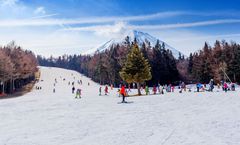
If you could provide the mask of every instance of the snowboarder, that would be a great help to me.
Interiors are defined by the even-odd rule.
[[[120,92],[120,93],[122,96],[122,103],[126,103],[125,99],[126,95],[126,93],[124,85],[122,85]]]
[[[99,90],[99,96],[101,96],[102,87],[100,85]]]
[[[108,93],[108,86],[106,84],[105,91],[105,95],[109,94]]]
[[[149,89],[147,85],[145,88],[146,95],[149,95]]]
[[[73,85],[72,89],[72,93],[73,95],[75,91],[75,87]]]

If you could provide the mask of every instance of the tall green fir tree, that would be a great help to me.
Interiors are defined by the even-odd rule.
[[[138,93],[138,95],[141,95],[140,86],[140,84],[151,79],[152,77],[151,72],[151,68],[147,59],[144,58],[137,44],[133,44],[131,49],[127,57],[127,59],[121,71],[120,72],[120,77],[125,81],[128,83],[137,83]]]

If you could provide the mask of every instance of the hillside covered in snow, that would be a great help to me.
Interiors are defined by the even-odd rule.
[[[197,93],[193,92],[184,92],[180,94],[176,89],[174,93],[166,93],[163,95],[154,95],[126,98],[129,103],[119,104],[121,100],[118,96],[117,89],[110,90],[110,94],[99,96],[98,91],[100,86],[84,76],[74,71],[57,68],[40,67],[41,75],[40,82],[34,85],[43,88],[40,90],[33,89],[33,91],[20,97],[0,100],[0,116],[1,120],[0,127],[0,144],[5,145],[216,145],[239,145],[240,141],[240,108],[239,88],[234,92],[223,92],[217,89],[212,92],[203,92]],[[75,99],[75,94],[71,94],[72,82],[75,82],[75,87],[82,89],[82,99]],[[81,85],[76,82],[81,79],[84,84]],[[56,93],[52,92],[55,87]],[[129,93],[134,94],[135,90]]]

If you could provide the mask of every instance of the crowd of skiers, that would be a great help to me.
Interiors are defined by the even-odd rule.
[[[69,80],[67,84],[68,84],[69,87],[71,84],[71,93],[76,96],[74,97],[77,98],[81,98],[82,94],[82,89],[78,88],[76,90],[75,85],[75,78],[76,80],[75,76],[73,77],[74,81],[70,82]],[[56,85],[58,84],[58,80],[59,79],[55,78],[53,86],[53,93],[56,93]],[[82,85],[83,81],[82,83],[82,80],[77,80],[78,86],[81,85]],[[64,83],[66,80],[64,77],[63,79],[61,75],[60,77],[60,81],[61,79]],[[89,81],[88,84],[89,85],[90,85]],[[71,74],[72,76],[74,75],[72,74]]]
[[[179,93],[186,92],[193,92],[191,91],[198,92],[206,91],[213,92],[216,85],[217,87],[216,91],[220,91],[221,89],[226,92],[229,91],[235,91],[236,87],[236,84],[234,83],[228,83],[224,81],[221,81],[221,84],[215,84],[214,80],[212,79],[211,79],[208,84],[205,84],[197,83],[195,87],[194,88],[194,84],[187,85],[183,82],[180,82],[178,86],[175,86],[171,84],[167,85],[162,85],[158,84],[153,86],[152,89],[152,93],[150,93],[154,95],[157,94],[164,94],[164,92],[174,92],[177,87],[179,91]],[[122,101],[123,103],[126,102],[125,99],[126,96],[128,96],[128,93],[131,92],[131,88],[129,84],[128,87],[125,85],[120,85],[119,88],[120,88],[118,91],[119,95],[118,95],[119,97],[122,96]],[[150,89],[147,85],[142,85],[140,91],[141,89],[142,94],[143,94],[149,95],[151,90]],[[107,85],[105,88],[105,95],[107,95]],[[133,82],[133,88],[136,88],[134,84]],[[101,94],[101,86],[100,88],[100,96]],[[143,92],[144,90],[144,93]]]
[[[222,80],[221,82],[216,84],[217,90],[218,91],[222,89],[222,90],[226,92],[229,91],[235,91],[236,87],[236,84],[231,82],[232,83],[227,83],[227,82]],[[198,83],[196,84],[197,92],[204,91],[208,91],[213,92],[214,88],[214,84],[215,84],[212,78],[209,83],[210,84],[204,84]]]
[[[218,88],[217,91],[221,90],[221,89],[226,92],[229,91],[235,91],[236,85],[235,83],[230,83],[230,84],[224,81],[222,81],[216,85],[213,79],[211,79],[208,84],[204,84],[198,83],[189,85],[187,85],[183,82],[180,82],[178,86],[175,86],[171,84],[166,85],[162,85],[158,83],[157,85],[153,85],[153,87],[149,88],[148,85],[141,85],[141,86],[140,90],[142,94],[148,95],[153,94],[153,95],[158,94],[163,94],[166,92],[174,92],[176,88],[179,90],[179,93],[188,92],[186,91],[191,92],[192,90],[196,90],[195,92],[209,91],[213,93],[215,85]],[[127,103],[125,99],[126,96],[129,96],[130,91],[131,93],[131,88],[135,88],[136,90],[137,86],[134,82],[130,88],[130,85],[124,85],[120,84],[118,91],[118,96],[123,98],[122,99],[122,103]],[[77,85],[75,83],[75,77],[73,77],[74,81],[72,82],[68,81],[68,86],[72,85],[71,86],[71,91],[75,96],[75,98],[81,98],[82,94],[82,89],[74,87],[79,86],[83,84],[82,80],[77,80],[76,79]],[[111,84],[112,85],[100,86],[99,89],[99,96],[103,95],[108,95],[109,93],[109,89],[113,90],[113,85]],[[58,82],[56,77],[53,86],[53,93],[57,92],[56,91],[56,85]],[[63,82],[67,80],[66,79],[61,77],[59,78],[63,80]],[[90,86],[90,82],[87,82],[87,85]],[[37,87],[36,89],[41,89]]]

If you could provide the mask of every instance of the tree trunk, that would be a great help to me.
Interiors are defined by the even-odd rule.
[[[137,82],[138,95],[141,95],[140,87],[141,87],[139,82]]]

